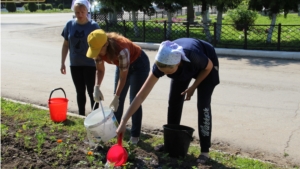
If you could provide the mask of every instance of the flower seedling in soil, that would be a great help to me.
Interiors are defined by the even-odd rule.
[[[90,155],[88,154],[86,158],[87,158],[90,164],[92,165],[95,159],[96,158],[92,155]],[[92,153],[91,152],[91,154],[92,154]]]
[[[29,148],[30,146],[30,142],[32,137],[28,136],[25,136],[24,139],[24,144],[25,148]]]
[[[35,138],[36,136],[37,142],[37,148],[38,154],[40,154],[42,150],[41,150],[43,143],[44,145],[46,133],[40,132],[41,131],[36,131]]]
[[[3,124],[1,124],[1,137],[3,137],[7,136],[8,126],[7,126]]]

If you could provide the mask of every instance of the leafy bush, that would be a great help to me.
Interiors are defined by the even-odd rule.
[[[46,4],[46,9],[48,10],[52,10],[53,8],[52,4]]]
[[[64,5],[63,4],[59,4],[58,7],[60,10],[64,10]]]
[[[5,5],[8,12],[16,12],[16,4],[14,3],[6,3],[6,5]]]
[[[24,4],[23,6],[25,10],[28,10],[28,4]]]
[[[43,2],[43,4],[41,4],[41,8],[43,11],[46,10],[46,6]]]
[[[227,14],[231,19],[234,23],[236,27],[234,27],[238,30],[243,30],[245,24],[246,25],[250,25],[254,24],[255,21],[258,17],[258,13],[255,11],[249,10],[247,4],[240,4],[236,9],[230,10],[229,10]]]
[[[30,12],[34,12],[37,11],[37,7],[36,3],[32,2],[29,2],[28,4],[28,8]]]

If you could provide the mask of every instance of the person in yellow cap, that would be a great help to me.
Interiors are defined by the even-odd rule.
[[[155,63],[145,83],[134,100],[131,104],[123,118],[116,132],[121,135],[125,130],[125,125],[128,120],[134,113],[137,108],[146,98],[160,77],[165,75],[171,78],[169,99],[168,102],[168,113],[167,122],[168,124],[179,125],[181,120],[184,101],[190,101],[196,89],[197,89],[197,99],[198,119],[198,129],[200,140],[201,153],[197,159],[197,163],[205,164],[209,159],[209,149],[211,145],[211,130],[212,126],[211,99],[215,86],[219,84],[219,62],[214,47],[209,43],[199,39],[191,38],[180,38],[173,41],[165,41],[161,43],[157,54],[155,58]],[[158,151],[162,150],[165,146],[159,145],[154,148]],[[193,83],[190,85],[191,80],[194,79]]]
[[[114,113],[119,123],[122,117],[123,113],[125,98],[130,86],[129,98],[131,103],[133,100],[145,81],[149,73],[150,69],[150,64],[149,59],[145,52],[137,45],[125,37],[117,33],[113,32],[107,33],[101,29],[97,29],[90,33],[87,39],[88,41],[89,48],[86,54],[88,58],[93,58],[96,63],[96,79],[93,96],[95,101],[98,102],[104,99],[102,92],[100,90],[101,83],[103,79],[105,73],[105,69],[104,62],[111,64],[116,65],[115,79],[114,94],[114,98],[109,107],[116,113]],[[131,136],[130,141],[133,145],[138,143],[141,130],[142,120],[142,106],[140,105],[136,110],[135,114],[132,117],[132,121]]]
[[[96,22],[89,20],[88,16],[89,0],[75,0],[74,4],[72,8],[74,11],[76,18],[69,20],[66,24],[61,34],[64,39],[62,47],[61,58],[61,66],[60,70],[63,75],[67,73],[65,62],[69,51],[70,65],[70,71],[74,85],[76,90],[79,115],[85,116],[86,95],[86,91],[88,93],[91,105],[92,110],[94,105],[93,92],[95,81],[95,71],[96,69],[94,60],[86,57],[86,53],[88,49],[87,37],[91,31],[101,28]],[[95,104],[95,108],[97,108],[99,104]]]

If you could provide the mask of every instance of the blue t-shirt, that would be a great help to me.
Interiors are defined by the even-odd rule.
[[[69,44],[69,46],[70,66],[95,66],[95,64],[94,60],[86,57],[86,54],[88,49],[87,36],[93,31],[100,28],[98,24],[94,21],[90,21],[83,25],[77,23],[75,19],[71,19],[73,20],[68,21],[61,34],[64,38]]]
[[[214,67],[213,68],[209,75],[208,75],[204,81],[209,81],[216,85],[217,84],[219,83],[219,75],[218,70],[219,64],[217,56],[214,47],[210,44],[204,41],[198,39],[190,38],[181,38],[173,41],[175,43],[183,47],[184,52],[186,56],[190,61],[190,62],[185,61],[181,59],[181,64],[176,72],[172,74],[168,74],[167,76],[175,80],[185,81],[190,79],[192,78],[196,78],[200,71],[204,70],[207,66],[208,62],[208,57],[212,62]],[[154,64],[152,70],[153,74],[158,78],[164,76],[164,73],[159,70],[156,64]]]

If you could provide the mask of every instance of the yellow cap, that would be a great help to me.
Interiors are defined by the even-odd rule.
[[[96,29],[98,30],[95,30],[88,35],[87,40],[89,47],[86,55],[87,55],[88,58],[96,58],[100,52],[102,48],[107,41],[107,36],[105,32],[101,29]]]

